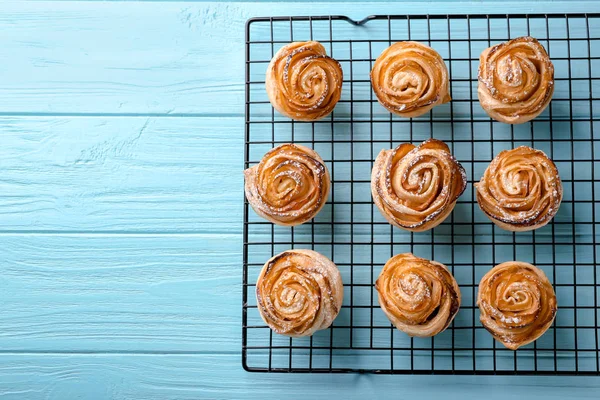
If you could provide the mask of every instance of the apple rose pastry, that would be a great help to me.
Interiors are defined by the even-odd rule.
[[[523,123],[537,117],[550,103],[554,90],[554,67],[545,49],[534,37],[520,37],[484,50],[480,57],[478,95],[481,106],[488,113],[490,117],[498,121],[513,124]]]
[[[275,109],[284,115],[295,120],[304,121],[312,121],[320,119],[331,113],[341,96],[343,74],[340,64],[334,59],[326,55],[325,49],[319,42],[311,41],[307,42],[294,42],[283,47],[275,54],[267,68],[266,79],[266,90],[271,103]]]
[[[343,286],[340,273],[336,265],[323,255],[311,250],[288,250],[268,260],[261,271],[256,284],[256,290],[258,309],[263,320],[275,332],[284,335],[294,337],[309,336],[318,330],[325,329],[329,327],[340,311],[343,299]]]
[[[411,336],[426,337],[433,336],[445,330],[450,324],[459,310],[461,299],[459,287],[453,276],[444,265],[437,262],[416,257],[410,253],[405,253],[394,256],[386,263],[375,285],[378,292],[379,304],[384,312],[397,329],[406,333]]]
[[[452,211],[458,198],[465,190],[467,181],[464,169],[451,154],[449,148],[444,142],[434,139],[430,139],[417,146],[406,143],[391,150],[382,150],[376,158],[372,172],[371,183],[372,195],[375,203],[385,218],[393,225],[411,231],[422,231],[430,229],[440,224]]]
[[[321,209],[327,201],[330,185],[330,177],[326,165],[316,152],[304,146],[292,144],[283,144],[273,149],[266,154],[259,164],[245,170],[245,194],[250,204],[257,214],[276,224],[286,226],[293,226],[301,224],[313,218]]]
[[[433,49],[421,43],[410,41],[396,43],[384,50],[375,62],[371,74],[372,87],[380,103],[389,111],[403,117],[416,117],[427,112],[437,105],[451,101],[449,93],[449,78],[447,68],[441,56]]]
[[[508,348],[514,350],[539,338],[552,324],[557,311],[557,303],[555,293],[552,286],[543,271],[528,263],[515,261],[509,261],[496,266],[485,275],[480,282],[477,303],[480,310],[480,320],[484,327],[499,341]]]
[[[523,231],[534,230],[547,224],[557,214],[563,195],[563,190],[558,171],[554,163],[541,151],[525,146],[521,146],[512,150],[506,150],[499,153],[489,165],[479,183],[475,184],[477,192],[477,200],[481,209],[495,224],[509,231]]]

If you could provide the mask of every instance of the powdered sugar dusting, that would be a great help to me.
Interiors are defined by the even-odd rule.
[[[398,226],[407,229],[419,229],[426,224],[435,225],[441,222],[448,213],[448,208],[453,208],[456,201],[466,188],[466,173],[464,169],[449,152],[445,150],[446,146],[435,140],[429,140],[414,148],[401,157],[396,156],[402,145],[395,149],[386,151],[378,156],[374,166],[372,189],[375,203],[389,221]]]
[[[536,227],[543,225],[552,219],[556,213],[562,197],[562,188],[556,167],[543,152],[525,146],[521,146],[515,149],[501,152],[487,168],[482,179],[477,186],[477,198],[481,208],[491,219],[524,228],[529,226]]]
[[[308,336],[320,329],[327,328],[340,311],[343,294],[343,286],[340,273],[336,266],[329,260],[320,254],[310,250],[289,250],[274,257],[265,264],[257,282],[257,299],[260,314],[268,325],[276,332],[290,336]]]

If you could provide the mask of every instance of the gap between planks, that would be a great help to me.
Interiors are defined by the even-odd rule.
[[[58,350],[38,350],[34,351],[26,350],[0,350],[0,357],[10,355],[30,355],[34,356],[39,355],[69,355],[104,356],[122,355],[131,356],[187,356],[210,355],[241,355],[240,351],[228,351],[224,350],[214,351],[131,351],[109,350],[100,351],[72,350],[66,350],[62,351]]]
[[[119,237],[123,236],[134,237],[145,237],[149,236],[156,237],[196,237],[200,238],[207,237],[213,238],[224,237],[229,237],[233,236],[241,239],[242,233],[223,232],[213,231],[205,233],[197,232],[163,232],[145,231],[141,232],[129,231],[63,231],[59,230],[47,231],[38,231],[34,230],[28,231],[12,231],[0,231],[0,236],[54,236],[77,237],[82,236],[105,237]]]
[[[245,118],[244,113],[65,113],[29,112],[0,112],[0,117],[81,117],[112,117],[123,118],[128,117],[151,118],[241,118]]]

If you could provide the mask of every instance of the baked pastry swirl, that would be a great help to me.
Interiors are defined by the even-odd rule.
[[[541,151],[525,146],[521,146],[512,150],[506,150],[499,153],[487,168],[479,183],[475,184],[477,192],[477,200],[481,209],[495,224],[507,230],[514,231],[523,231],[534,230],[547,224],[557,214],[563,195],[563,190],[558,171],[554,163]]]
[[[309,336],[318,330],[325,329],[329,327],[340,311],[343,299],[343,286],[340,273],[336,265],[324,256],[314,251],[308,250],[288,250],[268,260],[261,271],[256,284],[256,294],[259,313],[268,326],[277,333],[293,337]]]
[[[283,144],[271,150],[264,156],[259,164],[245,170],[245,193],[249,203],[258,215],[276,224],[286,226],[293,226],[301,224],[313,218],[321,209],[327,201],[330,185],[330,177],[326,165],[316,152],[304,146],[293,144]]]
[[[459,310],[461,299],[459,287],[455,279],[445,266],[437,262],[416,257],[410,253],[403,253],[395,256],[386,263],[375,285],[378,292],[379,304],[384,312],[396,328],[412,336],[425,337],[433,336],[443,331],[448,327]]]
[[[496,266],[485,275],[480,282],[477,303],[480,310],[480,320],[483,325],[494,337],[508,348],[514,350],[539,338],[552,324],[557,311],[557,303],[555,293],[552,286],[543,271],[528,263],[515,261],[509,261]]]
[[[514,39],[491,47],[483,51],[480,57],[478,95],[481,106],[488,113],[490,117],[498,121],[513,124],[523,123],[537,117],[550,103],[554,90],[554,67],[544,47],[534,38],[526,36]]]
[[[393,225],[411,231],[422,231],[430,229],[440,224],[452,211],[458,198],[465,190],[467,181],[464,169],[451,154],[449,148],[444,142],[434,139],[430,139],[417,146],[406,143],[391,150],[382,150],[376,158],[372,172],[371,181],[371,191],[375,203],[385,218]]]
[[[326,55],[325,49],[319,42],[311,41],[307,42],[295,42],[282,47],[274,56],[268,66],[266,76],[266,90],[271,103],[275,109],[284,115],[295,120],[304,121],[312,121],[320,119],[331,113],[341,96],[343,74],[340,64],[334,59]]]
[[[425,113],[437,105],[451,101],[449,93],[449,77],[447,68],[441,56],[434,49],[421,43],[412,41],[404,41],[396,43],[384,50],[374,63],[371,73],[371,80],[373,89],[380,103],[389,111],[403,117],[416,117]]]

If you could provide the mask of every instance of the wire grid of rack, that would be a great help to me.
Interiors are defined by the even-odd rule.
[[[242,359],[245,370],[264,372],[356,372],[434,374],[537,374],[598,375],[600,371],[598,317],[597,223],[596,196],[600,191],[600,69],[600,14],[527,15],[450,15],[372,16],[358,22],[344,16],[254,18],[248,21],[246,31],[246,79],[245,168],[257,164],[268,149],[288,141],[313,147],[324,159],[332,175],[332,190],[328,203],[313,221],[294,228],[278,227],[259,218],[244,202]],[[369,186],[371,168],[378,151],[406,142],[418,143],[433,136],[446,142],[467,171],[469,184],[450,217],[430,232],[410,233],[388,225],[372,203]],[[266,259],[289,248],[309,248],[323,253],[338,265],[344,281],[344,304],[333,326],[308,338],[291,339],[273,333],[261,320],[256,306],[255,281]],[[496,228],[477,207],[473,187],[493,157],[501,150],[524,144],[543,150],[556,162],[564,185],[564,200],[554,222],[533,232],[513,233]],[[520,125],[508,125],[492,121],[479,106],[476,89],[480,52],[490,46],[522,35],[533,35],[545,46],[555,66],[555,92],[551,105],[536,120]],[[411,338],[392,327],[379,307],[373,285],[384,263],[393,255],[406,251],[447,264],[461,287],[462,306],[450,328],[433,338]],[[532,263],[544,270],[556,289],[559,308],[554,325],[540,339],[514,352],[495,342],[479,322],[479,311],[475,302],[479,280],[493,265],[513,259]],[[275,51],[288,42],[318,39],[343,66],[344,80],[342,97],[332,115],[314,123],[294,122],[273,111],[264,89],[265,70]],[[377,56],[391,43],[406,40],[426,42],[443,56],[450,72],[452,101],[419,118],[403,119],[392,115],[378,104],[370,87],[369,72]]]

